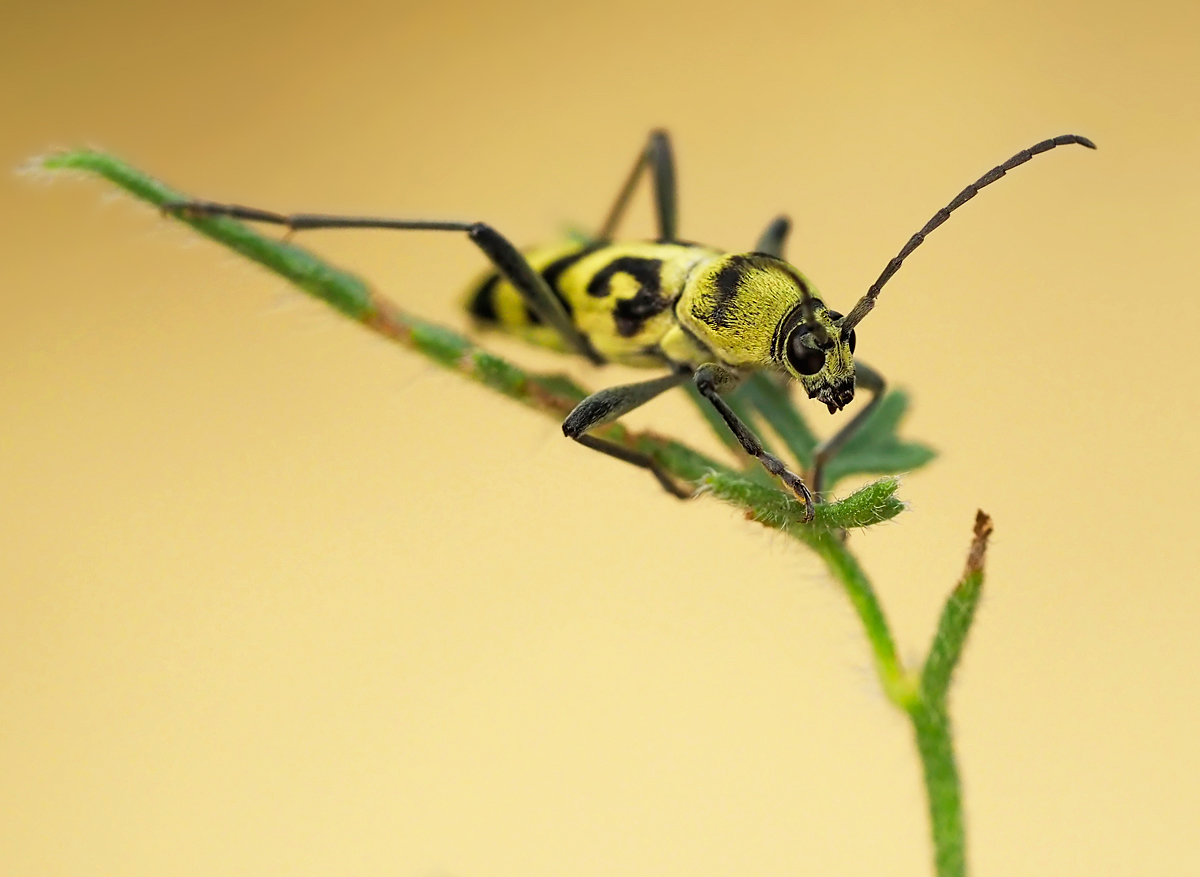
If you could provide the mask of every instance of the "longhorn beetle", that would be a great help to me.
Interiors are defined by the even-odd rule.
[[[481,324],[506,330],[536,344],[582,355],[597,365],[610,362],[668,370],[666,376],[601,390],[582,400],[561,425],[565,435],[584,445],[652,472],[665,489],[679,497],[691,496],[651,456],[589,434],[670,389],[690,380],[720,415],[743,448],[805,503],[805,521],[813,518],[813,494],[821,491],[823,466],[864,423],[883,396],[884,377],[855,357],[855,328],[873,308],[883,287],[926,236],[981,190],[1036,155],[1070,143],[1096,149],[1090,139],[1066,134],[1039,142],[1018,153],[965,188],[913,235],[846,316],[827,307],[810,281],[782,257],[791,222],[783,215],[768,224],[753,252],[734,254],[678,239],[675,169],[669,136],[653,130],[595,238],[520,251],[487,223],[416,220],[313,214],[285,215],[255,208],[202,201],[173,202],[164,209],[189,216],[225,216],[280,225],[289,229],[364,228],[463,232],[491,261],[495,270],[470,292],[466,309]],[[824,403],[832,415],[852,401],[857,384],[871,392],[872,398],[848,423],[816,448],[808,484],[769,452],[721,397],[758,369],[798,379],[809,397]],[[632,242],[613,239],[637,183],[647,171],[651,176],[658,231],[657,240]]]

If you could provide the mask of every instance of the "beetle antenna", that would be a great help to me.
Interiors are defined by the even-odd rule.
[[[1018,153],[1002,164],[989,171],[958,194],[951,202],[936,213],[919,232],[913,235],[900,251],[888,264],[875,282],[840,323],[840,332],[843,340],[847,339],[851,330],[873,309],[881,289],[898,270],[904,261],[925,239],[931,232],[945,222],[951,213],[973,198],[983,188],[997,181],[1009,171],[1028,161],[1034,156],[1059,146],[1078,144],[1096,150],[1095,144],[1087,138],[1077,135],[1061,135],[1040,142]]]

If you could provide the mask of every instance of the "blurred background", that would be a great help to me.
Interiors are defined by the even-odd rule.
[[[5,874],[388,874],[467,877],[930,873],[925,804],[908,725],[879,694],[857,619],[812,555],[710,500],[679,504],[642,473],[564,441],[557,425],[369,334],[250,264],[94,182],[0,175],[0,496],[0,866]],[[1021,148],[1057,133],[1087,134],[1101,149],[1066,148],[1038,158],[964,208],[908,262],[859,331],[858,353],[914,395],[905,433],[940,448],[940,459],[902,484],[911,512],[851,539],[877,585],[906,659],[923,656],[943,599],[961,571],[977,506],[996,518],[986,596],[952,697],[975,874],[1180,874],[1200,871],[1200,652],[1195,567],[1197,234],[1200,229],[1200,12],[1194,3],[551,3],[9,2],[0,11],[0,165],[9,169],[55,146],[99,145],[195,195],[277,209],[488,220],[522,244],[599,222],[652,125],[675,135],[685,237],[742,250],[780,210],[796,221],[789,253],[836,307],[848,308],[911,233],[965,184]],[[465,329],[459,300],[484,259],[456,235],[319,232],[302,240],[414,312]],[[630,418],[721,453],[681,392]],[[487,346],[534,368],[565,368],[593,389],[629,378],[492,338]],[[649,234],[648,199],[642,194],[627,232]],[[836,424],[815,402],[806,410],[824,432]]]

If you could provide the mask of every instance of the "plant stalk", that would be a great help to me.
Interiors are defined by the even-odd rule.
[[[954,755],[946,696],[981,594],[984,554],[992,522],[980,511],[965,573],[944,608],[938,631],[920,673],[906,668],[898,656],[886,616],[871,583],[846,543],[846,529],[873,525],[892,518],[905,508],[895,496],[897,482],[893,477],[867,485],[841,501],[820,503],[814,523],[804,525],[802,504],[774,486],[766,486],[675,441],[649,433],[632,433],[618,423],[605,427],[599,434],[628,448],[651,454],[670,476],[743,509],[748,518],[786,533],[816,551],[845,591],[866,633],[881,686],[890,701],[910,717],[926,783],[937,877],[965,877],[965,841],[960,784]],[[564,376],[532,374],[484,350],[460,334],[410,315],[380,297],[357,277],[327,264],[301,247],[261,235],[244,224],[228,218],[178,216],[174,218],[282,276],[365,327],[402,344],[441,365],[559,420],[587,394]],[[86,171],[103,177],[140,199],[160,208],[187,197],[114,157],[88,149],[46,156],[36,162],[36,169]],[[784,394],[763,381],[749,398],[800,459],[814,440]],[[914,445],[906,451],[909,461],[920,466],[932,453]],[[889,431],[903,411],[904,399],[894,400]]]
[[[962,808],[961,789],[952,740],[950,720],[944,705],[931,704],[922,700],[907,710],[912,722],[917,747],[922,763],[931,827],[937,877],[966,877],[965,848],[965,831]]]

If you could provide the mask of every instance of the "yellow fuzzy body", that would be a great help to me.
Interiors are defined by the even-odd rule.
[[[692,273],[721,254],[717,250],[693,244],[642,242],[591,244],[575,241],[528,250],[524,254],[532,268],[540,273],[570,314],[572,321],[606,360],[631,366],[658,367],[681,361],[694,365],[713,359],[710,352],[679,332],[675,309]],[[557,331],[542,323],[509,281],[492,272],[472,289],[467,302],[468,311],[482,323],[516,335],[531,343],[563,351],[567,349]]]
[[[799,380],[808,394],[838,409],[852,398],[855,376],[851,342],[840,338],[835,322],[841,315],[827,309],[808,280],[788,262],[763,253],[729,254],[699,244],[648,242],[574,242],[526,251],[526,260],[543,278],[589,343],[607,361],[642,367],[694,369],[714,362],[736,377],[761,369],[783,372]],[[514,286],[495,271],[482,279],[469,294],[466,308],[480,323],[509,332],[535,344],[567,352],[568,348],[557,331],[544,324]],[[808,369],[796,366],[807,350],[817,363]]]
[[[729,366],[751,368],[780,368],[781,333],[789,328],[789,319],[799,315],[797,308],[802,300],[814,301],[814,291],[808,281],[795,268],[779,259],[761,254],[736,254],[708,262],[696,271],[677,308],[677,317],[681,324],[709,348],[719,352],[721,361]]]

